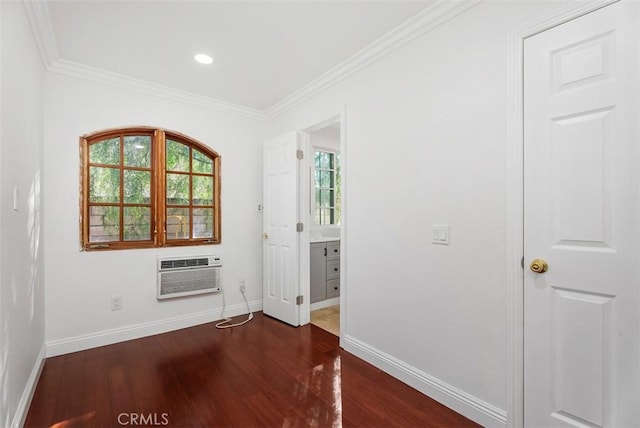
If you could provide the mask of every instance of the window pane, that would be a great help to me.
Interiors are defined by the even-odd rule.
[[[331,175],[329,171],[321,171],[320,180],[320,187],[324,188],[328,188],[331,187],[331,182],[330,175]]]
[[[167,208],[166,228],[168,240],[177,239],[188,239],[189,237],[190,226],[189,217],[189,208]]]
[[[166,166],[167,170],[189,172],[189,147],[181,143],[167,139],[166,144]]]
[[[145,168],[149,168],[151,163],[151,136],[124,136],[124,165],[129,166]]]
[[[89,213],[89,242],[100,242],[119,241],[119,234],[120,214],[119,207],[107,206],[91,206]]]
[[[147,207],[124,207],[124,221],[123,232],[125,241],[138,240],[150,240],[151,232],[151,210]]]
[[[193,220],[194,227],[193,234],[194,238],[213,238],[213,208],[198,208],[194,209]]]
[[[125,170],[124,173],[124,203],[146,204],[150,204],[151,196],[150,198],[151,189],[151,175],[149,171]]]
[[[193,155],[192,166],[193,172],[199,173],[203,173],[212,174],[213,172],[213,160],[209,157],[203,154],[197,150],[193,149]]]
[[[324,209],[319,209],[318,212],[319,213],[318,216],[319,219],[318,224],[322,225],[327,224],[326,217],[326,210]]]
[[[330,167],[330,154],[325,152],[321,152],[321,162],[320,167],[324,169],[329,169]]]
[[[192,179],[193,187],[193,191],[192,196],[194,205],[213,205],[213,177],[193,176]]]
[[[331,192],[328,190],[322,190],[321,193],[321,207],[326,208],[330,207],[331,205]]]
[[[99,202],[116,203],[120,201],[120,180],[119,169],[115,168],[97,167],[90,167],[89,200],[91,202]]]
[[[315,167],[316,169],[320,168],[321,158],[321,153],[323,153],[319,151],[315,151],[314,155]]]
[[[99,164],[120,165],[120,137],[113,137],[115,138],[106,139],[89,146],[89,162],[92,163]]]
[[[189,175],[185,174],[166,174],[166,198],[167,204],[174,205],[189,205]]]
[[[322,211],[322,216],[323,224],[331,224],[331,212],[332,210],[327,208],[323,208]]]
[[[316,188],[315,191],[315,205],[316,207],[320,207],[321,203],[321,190],[318,188]]]

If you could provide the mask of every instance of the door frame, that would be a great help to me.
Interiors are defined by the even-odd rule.
[[[347,168],[345,168],[347,158],[346,147],[346,107],[342,111],[313,122],[313,124],[302,128],[300,132],[301,137],[300,145],[305,154],[305,160],[300,177],[300,203],[299,212],[300,218],[305,224],[304,230],[300,237],[300,293],[304,296],[303,303],[300,309],[300,326],[310,323],[310,232],[314,216],[310,212],[310,206],[312,201],[310,191],[312,183],[310,169],[313,165],[313,161],[311,141],[311,133],[335,123],[340,123],[341,186],[341,209],[340,242],[341,247],[340,262],[340,328],[339,345],[343,348],[343,340],[346,327],[346,266],[347,252],[346,227],[347,219],[346,198]]]
[[[523,101],[524,75],[523,64],[525,39],[621,0],[592,0],[572,4],[559,9],[555,12],[517,28],[509,34],[507,42],[507,110],[506,125],[507,129],[506,202],[506,288],[507,328],[507,386],[506,397],[507,427],[522,427],[524,423],[524,311],[524,271],[522,266],[524,251],[524,191],[523,187],[524,175],[523,163],[524,159],[524,114]]]

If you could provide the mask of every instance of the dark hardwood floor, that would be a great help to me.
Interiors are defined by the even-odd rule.
[[[208,427],[465,427],[476,424],[339,348],[337,337],[313,325],[293,328],[257,312],[253,321],[239,328],[217,330],[213,323],[47,359],[26,420],[25,427],[108,427],[131,426]]]

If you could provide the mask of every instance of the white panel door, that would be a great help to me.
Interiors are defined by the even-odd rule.
[[[300,294],[299,285],[299,233],[295,230],[298,219],[298,161],[297,157],[298,141],[297,132],[291,132],[266,141],[263,147],[263,196],[264,200],[263,227],[263,313],[295,326],[299,326],[299,307],[296,303],[296,297]]]
[[[638,5],[623,2],[614,4],[529,38],[525,41],[524,86],[524,243],[524,337],[525,427],[640,427],[639,278],[639,229],[638,140]],[[538,258],[549,263],[545,273],[533,273],[529,263]]]

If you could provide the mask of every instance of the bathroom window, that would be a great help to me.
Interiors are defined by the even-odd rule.
[[[315,223],[318,225],[340,225],[340,202],[341,198],[340,183],[341,179],[340,170],[340,156],[338,153],[316,150],[314,159],[315,169]]]
[[[81,168],[81,224],[80,231],[82,248],[87,251],[189,245],[220,244],[220,156],[202,143],[181,134],[161,129],[145,128],[127,128],[106,131],[84,136],[80,140]]]

